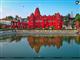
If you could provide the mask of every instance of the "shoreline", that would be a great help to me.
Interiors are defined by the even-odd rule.
[[[17,34],[16,33],[16,31],[9,30],[7,31],[0,31],[0,36],[7,35]]]
[[[74,36],[79,35],[75,33],[79,32],[76,30],[16,30],[17,34],[22,34],[35,35],[65,35],[69,36],[67,35]]]
[[[4,32],[2,34],[0,30],[0,36],[3,35],[18,34],[19,35],[32,35],[39,36],[46,35],[44,36],[51,35],[59,35],[66,36],[64,35],[69,36],[77,36],[78,35],[77,32],[79,31],[75,30],[10,30],[6,31],[2,31]]]

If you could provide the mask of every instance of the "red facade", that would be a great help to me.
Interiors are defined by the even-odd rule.
[[[22,29],[20,28],[26,29],[27,27],[27,22],[19,22],[21,21],[15,22],[17,21],[12,21],[11,28],[16,29],[14,28]]]
[[[39,8],[36,8],[35,12],[31,14],[28,18],[28,22],[23,22],[17,21],[19,22],[13,21],[12,20],[11,28],[26,28],[30,29],[41,28],[49,28],[54,27],[54,29],[58,30],[62,29],[63,21],[62,20],[62,16],[58,13],[54,14],[56,15],[49,16],[51,15],[48,16],[44,15],[43,17],[40,13]]]
[[[62,16],[58,13],[54,14],[56,15],[49,16],[51,15],[47,16],[46,15],[42,16],[40,13],[39,8],[36,8],[35,13],[34,11],[34,15],[33,12],[28,18],[28,20],[27,25],[28,23],[27,28],[31,29],[34,28],[34,29],[37,28],[44,28],[55,27],[53,28],[57,30],[62,29],[63,21],[62,20]]]

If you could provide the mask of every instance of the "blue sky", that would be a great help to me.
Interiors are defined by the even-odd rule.
[[[53,14],[58,12],[62,15],[67,15],[69,13],[73,12],[73,15],[77,14],[75,13],[80,13],[80,5],[76,5],[75,2],[77,0],[0,0],[0,18],[2,18],[6,16],[11,16],[9,15],[13,16],[18,15],[22,17],[26,17],[30,15],[33,11],[34,13],[34,11],[36,8],[37,7],[40,9],[41,15],[53,15]]]

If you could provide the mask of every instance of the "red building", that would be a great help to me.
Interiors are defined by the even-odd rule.
[[[20,22],[20,20],[17,21],[19,22],[13,21],[12,20],[11,28],[16,29],[14,28],[22,29],[20,28],[26,29],[27,27],[27,22]]]
[[[47,16],[46,15],[42,16],[40,13],[39,8],[36,8],[35,12],[33,13],[28,17],[27,28],[31,29],[35,28],[33,29],[38,28],[46,28],[55,27],[53,28],[57,30],[62,29],[63,21],[62,20],[62,16],[58,13],[54,14],[56,15],[49,16],[51,15]]]

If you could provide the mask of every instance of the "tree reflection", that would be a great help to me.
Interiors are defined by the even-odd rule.
[[[11,37],[11,42],[14,41],[16,41],[17,42],[21,40],[22,36],[15,36],[17,35]]]
[[[17,42],[21,40],[22,36],[14,35],[7,35],[5,36],[0,36],[0,41],[3,40],[4,40],[4,42],[8,41],[9,42],[16,41]]]
[[[76,38],[75,42],[78,44],[80,44],[80,36],[76,36],[75,38]]]

